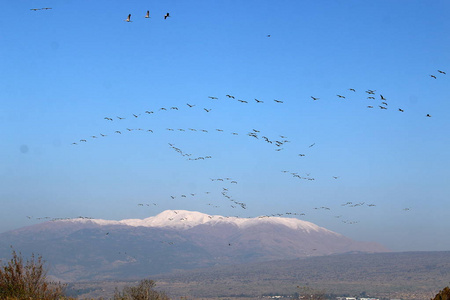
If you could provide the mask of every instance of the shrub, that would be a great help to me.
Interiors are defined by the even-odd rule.
[[[0,299],[34,299],[51,300],[63,298],[64,285],[57,283],[48,282],[46,278],[47,271],[44,267],[44,262],[41,256],[36,258],[33,253],[30,260],[27,260],[25,264],[20,252],[18,255],[13,249],[12,254],[12,259],[6,264],[0,267]]]
[[[450,300],[450,288],[448,287],[446,287],[438,293],[432,300]]]
[[[115,294],[113,299],[116,300],[169,300],[170,298],[163,292],[159,292],[154,290],[155,282],[152,280],[145,279],[140,281],[138,285],[134,287],[124,287],[122,293],[116,289]]]

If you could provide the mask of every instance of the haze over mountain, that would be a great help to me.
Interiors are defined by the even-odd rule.
[[[0,234],[0,258],[6,259],[10,256],[10,246],[26,255],[31,253],[40,254],[50,263],[51,268],[50,273],[62,281],[140,278],[153,274],[160,274],[178,270],[183,270],[214,266],[297,258],[353,252],[387,252],[386,248],[376,243],[354,241],[340,234],[299,219],[275,217],[242,218],[203,214],[199,212],[167,210],[155,216],[144,219],[132,219],[117,221],[83,218],[51,221],[10,231]]]

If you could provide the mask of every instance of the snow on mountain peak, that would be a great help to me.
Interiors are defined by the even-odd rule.
[[[143,219],[126,219],[119,221],[96,219],[73,219],[69,221],[88,222],[92,222],[101,225],[121,225],[137,227],[162,227],[178,229],[186,229],[205,224],[209,225],[224,224],[229,224],[234,225],[240,228],[246,228],[252,226],[263,224],[283,225],[295,230],[301,230],[307,232],[317,231],[336,234],[335,233],[312,223],[294,218],[272,217],[241,218],[237,217],[228,217],[217,215],[209,215],[195,211],[177,210],[166,210],[154,216]]]

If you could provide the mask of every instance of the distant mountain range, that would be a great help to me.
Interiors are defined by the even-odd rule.
[[[51,221],[10,231],[0,234],[0,259],[8,259],[11,254],[11,246],[25,256],[33,253],[42,255],[50,266],[50,274],[63,281],[126,279],[135,279],[181,270],[284,259],[292,259],[355,252],[372,253],[389,251],[378,243],[359,242],[311,223],[293,218],[269,217],[247,218],[227,217],[203,214],[199,212],[167,210],[154,217],[116,221],[93,219],[72,219]]]

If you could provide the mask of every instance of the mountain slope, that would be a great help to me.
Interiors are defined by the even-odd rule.
[[[383,252],[388,251],[382,246],[374,243],[358,242],[309,222],[291,218],[269,218],[265,217],[244,219],[232,217],[211,216],[197,212],[169,210],[142,220],[136,219],[117,221],[86,219],[57,220],[15,230],[0,234],[0,258],[8,258],[10,254],[10,245],[27,256],[32,252],[40,254],[51,264],[51,274],[62,280],[92,280],[137,278],[179,270],[191,269],[221,265],[227,265],[283,259],[289,259],[349,252]]]

